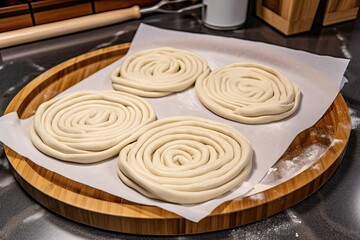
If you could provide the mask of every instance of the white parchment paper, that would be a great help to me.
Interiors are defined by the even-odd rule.
[[[322,56],[262,43],[229,38],[165,30],[141,24],[135,36],[128,54],[146,49],[160,47],[173,47],[191,51],[198,54],[206,59],[212,70],[230,63],[245,61],[258,63],[270,66],[278,70],[299,86],[302,93],[300,109],[292,116],[279,122],[257,125],[246,125],[224,119],[207,110],[199,101],[193,87],[183,92],[160,98],[145,99],[151,104],[155,111],[158,119],[178,115],[188,115],[201,117],[225,123],[234,127],[249,139],[254,149],[253,169],[247,181],[229,194],[201,204],[186,206],[172,204],[146,198],[122,183],[117,176],[115,167],[116,157],[99,163],[83,165],[68,163],[56,160],[41,153],[32,145],[29,135],[29,128],[32,118],[20,121],[16,113],[8,114],[0,118],[0,141],[19,153],[41,166],[73,180],[107,192],[134,202],[157,206],[180,215],[192,221],[197,222],[208,215],[215,207],[224,202],[244,195],[248,192],[258,183],[286,149],[297,134],[315,123],[325,112],[337,95],[342,84],[343,75],[348,64],[348,60],[326,56]],[[127,56],[101,70],[61,94],[65,94],[83,89],[112,90],[110,77],[111,73]]]

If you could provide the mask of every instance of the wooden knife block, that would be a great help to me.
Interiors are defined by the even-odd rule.
[[[290,35],[294,34],[308,31],[311,29],[316,13],[320,0],[257,0],[256,5],[256,15],[281,32],[286,35]]]
[[[321,0],[319,8],[319,14],[317,18],[317,21],[321,23],[323,26],[327,26],[333,24],[356,19],[358,14],[360,2],[360,0]]]

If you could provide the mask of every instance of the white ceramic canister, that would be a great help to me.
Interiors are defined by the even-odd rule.
[[[203,24],[207,27],[212,29],[221,30],[231,30],[239,28],[243,26],[246,20],[247,13],[248,7],[248,0],[203,0],[202,16]]]

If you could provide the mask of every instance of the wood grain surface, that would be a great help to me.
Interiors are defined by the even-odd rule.
[[[299,134],[291,144],[280,160],[300,155],[302,149],[315,143],[319,143],[329,146],[327,150],[313,165],[303,172],[287,181],[260,193],[261,197],[251,196],[226,202],[217,207],[210,215],[197,223],[189,221],[175,214],[159,208],[131,202],[79,183],[43,168],[6,147],[4,148],[14,175],[21,186],[36,200],[49,209],[70,219],[92,226],[117,232],[153,235],[172,235],[202,233],[231,228],[254,222],[282,211],[301,201],[314,192],[326,182],[336,170],[341,161],[350,133],[351,127],[348,109],[343,97],[339,94],[331,106],[320,120],[312,127]],[[39,105],[100,69],[120,58],[127,52],[130,44],[121,44],[82,55],[69,60],[45,72],[31,82],[18,93],[6,109],[6,113],[16,111],[21,118],[26,118],[32,116]],[[336,144],[318,134],[313,133],[325,133],[330,135],[332,139],[336,139]]]
[[[0,7],[0,32],[3,32],[17,29],[22,28],[29,27],[33,25],[31,16],[28,4],[20,4],[11,6],[4,7]]]
[[[360,0],[327,0],[321,2],[321,6],[319,7],[321,12],[319,13],[318,20],[324,26],[326,26],[342,22],[356,19],[358,14],[360,4]]]
[[[256,0],[256,15],[261,18],[266,22],[281,32],[286,35],[291,35],[307,31],[311,29],[313,22],[320,0],[301,0],[303,1],[291,0],[284,1],[276,0]]]

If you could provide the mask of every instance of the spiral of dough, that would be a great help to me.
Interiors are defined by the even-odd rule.
[[[301,96],[299,88],[292,82],[283,75],[271,68],[266,66],[254,63],[244,63],[246,62],[227,65],[214,71],[205,78],[197,81],[195,86],[197,95],[202,104],[210,110],[219,115],[225,118],[247,124],[255,124],[266,123],[280,120],[289,116],[296,111],[299,105]]]
[[[116,90],[122,91],[145,97],[160,97],[184,90],[189,87],[199,78],[207,76],[210,71],[206,61],[201,57],[190,52],[178,49],[166,47],[142,51],[132,55],[125,60],[120,67],[115,69],[111,76],[113,88]]]
[[[123,148],[120,152],[117,167],[118,176],[127,185],[148,197],[179,204],[193,204],[203,202],[217,197],[230,191],[243,182],[251,170],[253,150],[248,140],[235,129],[227,125],[201,118],[185,116],[178,116],[158,120],[140,129],[141,134],[137,141]]]
[[[151,107],[147,102],[136,96],[130,94],[113,91],[80,91],[44,102],[38,108],[34,116],[30,132],[31,141],[40,151],[48,155],[61,160],[80,163],[91,163],[101,161],[116,155],[120,152],[120,149],[136,139],[137,130],[156,119],[155,113]]]

